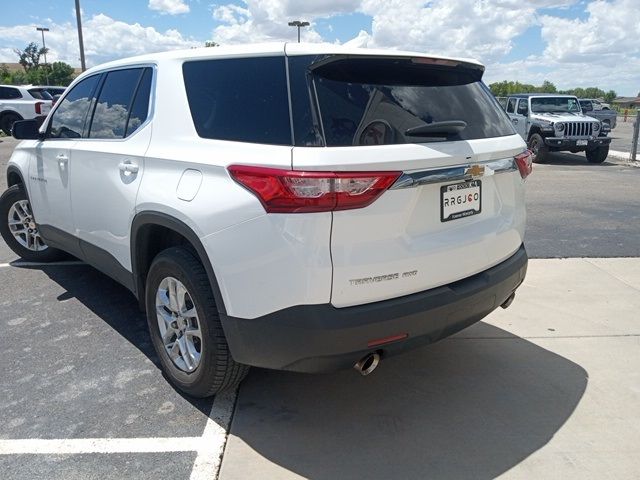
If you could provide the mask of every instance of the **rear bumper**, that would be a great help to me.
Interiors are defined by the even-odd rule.
[[[548,137],[544,139],[547,146],[556,149],[566,149],[589,150],[602,146],[608,146],[611,142],[611,138],[607,137],[596,137],[587,141],[587,145],[577,146],[577,140],[568,139],[560,137]]]
[[[266,368],[307,372],[331,371],[352,366],[369,351],[380,351],[383,357],[440,340],[480,320],[504,302],[524,280],[528,261],[525,249],[523,245],[513,256],[494,267],[468,278],[443,286],[399,298],[352,307],[336,308],[329,304],[295,306],[254,319],[245,319],[222,316],[223,327],[234,359],[241,363]],[[369,341],[406,333],[407,339],[381,346],[368,347]]]

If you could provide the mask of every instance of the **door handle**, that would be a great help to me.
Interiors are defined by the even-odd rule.
[[[126,174],[133,174],[138,173],[140,167],[136,164],[124,162],[121,162],[118,166],[121,172],[125,173]]]
[[[516,118],[512,118],[511,120],[513,124],[518,124],[518,119]]]
[[[56,157],[57,160],[60,168],[65,168],[68,162],[68,156],[67,156],[64,154],[58,154]]]

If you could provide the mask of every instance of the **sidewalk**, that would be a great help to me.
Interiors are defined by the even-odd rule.
[[[289,479],[492,478],[524,479],[528,478],[637,479],[640,465],[640,258],[531,260],[527,279],[509,310],[499,310],[480,323],[454,337],[427,348],[386,360],[371,377],[361,377],[352,371],[315,376],[254,369],[241,388],[219,477],[224,480],[254,478]]]

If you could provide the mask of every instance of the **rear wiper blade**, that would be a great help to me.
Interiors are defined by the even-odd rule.
[[[465,121],[459,120],[455,120],[451,121],[445,121],[435,122],[414,127],[407,129],[404,133],[405,136],[433,136],[444,137],[462,132],[466,128],[467,124]]]

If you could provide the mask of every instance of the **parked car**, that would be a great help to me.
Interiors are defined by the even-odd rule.
[[[24,141],[17,146],[8,166],[8,189],[0,199],[0,232],[7,243],[20,257],[37,262],[53,261],[65,250],[106,273],[131,290],[146,313],[152,340],[167,378],[188,394],[203,397],[237,385],[252,366],[306,372],[328,371],[354,366],[362,375],[372,372],[384,357],[439,340],[476,322],[499,306],[508,307],[526,274],[524,181],[531,172],[530,153],[481,80],[485,69],[478,62],[410,53],[319,45],[282,44],[224,47],[170,52],[120,60],[92,68],[72,83],[39,130],[32,121],[17,122],[13,136]]]
[[[7,135],[11,135],[11,129],[14,122],[25,119],[32,119],[38,117],[44,118],[50,111],[52,104],[52,98],[47,92],[35,87],[27,87],[8,85],[0,85],[0,130],[4,131]]]
[[[549,94],[530,94],[509,95],[506,110],[517,131],[526,142],[533,153],[535,162],[544,163],[548,158],[549,152],[558,151],[569,151],[573,153],[584,151],[588,161],[592,163],[602,163],[607,157],[611,140],[607,135],[608,129],[603,127],[598,119],[585,115],[582,111],[577,97],[569,95]]]
[[[607,108],[596,108],[596,100],[588,99],[579,99],[581,109],[583,113],[601,121],[605,131],[614,129],[617,125],[617,112],[614,111]]]
[[[593,104],[594,110],[607,110],[611,109],[609,103],[606,103],[601,101],[597,99],[589,99]]]

